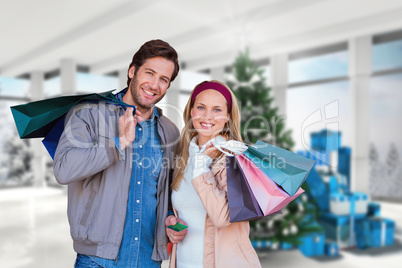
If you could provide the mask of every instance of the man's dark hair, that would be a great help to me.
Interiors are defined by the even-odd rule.
[[[171,77],[170,82],[174,81],[179,71],[178,55],[174,48],[170,46],[167,42],[158,39],[156,40],[152,40],[145,43],[141,46],[139,50],[135,53],[129,66],[129,70],[133,65],[135,68],[134,76],[139,69],[145,62],[149,58],[158,57],[162,57],[173,62],[174,64],[174,70]],[[127,86],[129,86],[131,79],[128,75],[128,79],[127,82]]]

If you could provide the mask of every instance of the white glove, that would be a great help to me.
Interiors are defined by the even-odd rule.
[[[233,152],[235,155],[240,154],[247,150],[247,146],[243,143],[235,140],[223,141],[217,141],[213,142],[213,146],[226,155],[230,156],[234,156],[233,155],[224,150],[227,150]]]

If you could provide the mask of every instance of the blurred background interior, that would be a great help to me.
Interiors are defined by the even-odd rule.
[[[332,166],[348,165],[347,172],[335,169],[329,177],[317,166],[317,179],[329,191],[325,197],[309,194],[310,203],[316,203],[315,219],[324,229],[324,253],[313,253],[320,236],[313,236],[312,245],[287,245],[256,237],[255,244],[264,267],[297,267],[301,265],[342,267],[397,267],[402,261],[402,123],[402,0],[205,0],[201,1],[167,0],[142,1],[136,0],[36,0],[0,1],[0,125],[2,138],[0,144],[0,267],[72,267],[75,258],[66,215],[66,189],[55,182],[52,169],[52,161],[39,139],[21,140],[18,135],[9,106],[58,96],[96,92],[126,87],[128,65],[133,55],[145,41],[161,38],[169,43],[178,51],[181,71],[160,104],[169,118],[182,128],[182,113],[193,86],[204,80],[215,79],[229,82],[234,88],[244,86],[251,81],[242,81],[233,73],[235,60],[241,52],[248,51],[248,57],[258,67],[259,81],[264,81],[279,115],[286,115],[285,126],[291,131],[292,151],[317,151],[328,161],[340,147],[349,149],[347,160],[339,156]],[[329,212],[354,222],[349,212],[336,212],[334,207],[320,207],[321,197],[332,206],[332,194],[346,188],[348,193],[363,193],[366,202],[361,213],[382,223],[379,236],[362,245],[356,232],[355,243],[339,241],[339,225],[332,230],[321,221],[323,213]],[[326,133],[324,139],[328,143],[333,133],[337,133],[335,148],[317,148],[311,136],[318,133]],[[340,178],[346,175],[346,181],[334,190],[330,176]],[[253,227],[252,232],[260,232],[266,227],[261,224]],[[393,238],[388,245],[384,236]],[[393,221],[393,227],[386,224],[388,220]],[[376,239],[380,239],[380,245],[374,245]],[[349,226],[348,237],[354,228]]]

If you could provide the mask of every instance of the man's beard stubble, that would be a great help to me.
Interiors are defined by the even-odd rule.
[[[153,108],[157,102],[158,103],[165,95],[165,94],[159,97],[155,102],[148,105],[142,103],[140,93],[141,89],[138,86],[138,81],[136,78],[136,76],[135,75],[132,79],[131,84],[130,82],[129,90],[132,96],[133,101],[135,102],[135,106],[136,106],[144,110],[148,110]]]

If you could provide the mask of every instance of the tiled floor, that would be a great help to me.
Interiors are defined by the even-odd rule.
[[[22,189],[0,190],[0,268],[33,268],[37,267],[46,268],[55,268],[72,267],[75,258],[69,233],[69,228],[66,213],[66,196],[63,190],[50,188],[37,189],[33,188]],[[263,267],[307,267],[311,268],[318,267],[334,268],[363,267],[402,267],[402,245],[396,247],[374,251],[341,251],[342,257],[336,260],[319,260],[306,258],[297,250],[269,252],[259,254]],[[397,239],[402,242],[402,204],[382,203],[382,216],[393,219],[397,222]]]

